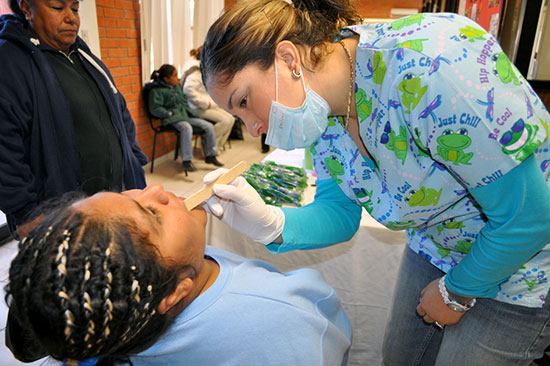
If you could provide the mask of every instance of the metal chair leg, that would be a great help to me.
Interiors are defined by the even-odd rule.
[[[150,172],[153,173],[154,166],[155,152],[156,144],[156,140],[157,134],[155,130],[154,136],[154,140],[153,144],[152,153],[151,165]]]
[[[174,160],[177,160],[178,155],[180,146],[180,136],[178,132],[176,135],[177,140],[176,143],[175,153],[174,156]]]

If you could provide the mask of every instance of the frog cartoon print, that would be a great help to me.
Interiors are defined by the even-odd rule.
[[[468,135],[468,130],[464,128],[460,128],[455,132],[451,129],[444,130],[440,136],[436,140],[438,144],[437,149],[437,153],[443,160],[452,162],[455,165],[463,164],[466,165],[471,165],[470,160],[473,156],[473,152],[466,153],[463,151],[471,145],[471,139]]]
[[[438,204],[442,191],[442,189],[437,190],[432,188],[428,188],[421,186],[419,190],[414,190],[414,189],[409,192],[409,196],[405,200],[410,207],[423,206],[428,206],[432,205],[435,206]]]
[[[514,158],[519,161],[523,161],[535,151],[542,141],[534,141],[540,126],[527,124],[521,118],[515,122],[510,129],[503,134],[499,141],[501,143],[503,152],[508,155],[514,155]]]
[[[458,240],[456,245],[453,249],[457,251],[466,254],[470,252],[473,243],[470,239],[466,239],[464,240]]]
[[[409,228],[413,228],[417,226],[416,222],[413,220],[412,220],[405,222],[393,221],[389,222],[385,225],[388,229],[393,230],[404,230]]]
[[[446,222],[443,224],[438,224],[436,227],[438,234],[442,234],[441,233],[444,229],[451,230],[458,230],[465,227],[462,221],[455,221],[454,219],[450,219],[450,220]]]
[[[485,40],[484,35],[488,33],[487,32],[471,26],[467,26],[459,29],[460,34],[459,38],[465,40],[467,40],[471,42],[475,42],[476,40],[480,40],[484,41]]]
[[[403,80],[399,84],[398,89],[402,94],[401,100],[403,108],[409,108],[403,112],[406,114],[410,114],[411,110],[415,109],[419,102],[426,92],[429,86],[422,86],[420,78],[413,73],[408,73],[403,76]]]
[[[337,160],[331,157],[328,157],[324,159],[325,166],[327,169],[329,173],[333,178],[338,185],[344,181],[338,177],[341,176],[345,174],[345,170],[342,164]]]
[[[423,51],[423,42],[430,40],[428,39],[415,39],[413,40],[408,40],[401,43],[396,44],[393,48],[406,48],[421,52]]]
[[[356,99],[357,111],[358,116],[361,123],[365,121],[371,115],[372,111],[373,98],[371,96],[368,100],[365,90],[357,87],[357,91],[355,95]]]
[[[369,59],[367,66],[367,68],[371,74],[367,78],[371,78],[375,84],[382,84],[387,70],[386,64],[383,58],[383,54],[380,52],[375,52],[372,59]]]
[[[387,149],[394,152],[397,158],[401,160],[403,166],[406,159],[408,147],[407,139],[407,135],[405,127],[400,126],[398,136],[392,129],[389,121],[385,123],[384,131],[382,134],[380,139],[380,143],[386,146]]]
[[[420,26],[422,21],[425,17],[425,14],[417,14],[401,18],[392,22],[388,28],[390,30],[392,30],[397,31],[409,26],[417,24],[419,26]]]
[[[373,203],[371,199],[372,195],[373,195],[373,191],[368,191],[363,188],[355,188],[354,186],[353,191],[361,205],[367,210],[367,212],[371,213],[373,209]]]
[[[504,52],[497,53],[499,54],[494,54],[491,58],[492,61],[495,62],[495,66],[493,72],[503,83],[507,84],[512,82],[516,85],[519,85],[519,81],[513,69],[513,65],[512,64]]]

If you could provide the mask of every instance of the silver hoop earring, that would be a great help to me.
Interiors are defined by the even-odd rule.
[[[302,77],[302,73],[301,69],[299,73],[296,73],[296,72],[293,68],[292,73],[293,78],[298,79],[301,77]]]

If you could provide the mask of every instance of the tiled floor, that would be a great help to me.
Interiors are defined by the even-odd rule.
[[[147,184],[161,183],[165,189],[173,192],[179,196],[188,196],[203,187],[202,177],[217,167],[205,163],[200,151],[196,151],[193,164],[197,167],[197,171],[189,173],[186,177],[181,166],[181,159],[173,160],[174,153],[167,154],[156,161],[153,174],[149,173],[149,166],[145,167],[147,175]],[[17,243],[13,241],[0,246],[0,366],[11,366],[30,365],[35,366],[58,365],[57,362],[41,360],[31,364],[24,364],[15,360],[8,349],[4,345],[4,329],[7,312],[7,307],[4,301],[3,288],[7,281],[9,265],[17,250]],[[256,162],[260,162],[266,155],[261,152],[261,144],[260,139],[251,137],[247,132],[243,131],[244,140],[231,140],[231,149],[227,144],[225,150],[221,149],[218,159],[228,168],[243,160],[250,164]]]
[[[161,183],[166,190],[173,192],[179,196],[188,196],[203,187],[202,179],[204,175],[217,168],[213,165],[205,163],[200,151],[196,150],[193,162],[198,171],[190,172],[186,177],[181,165],[181,159],[173,160],[174,154],[170,153],[165,155],[160,159],[155,162],[153,174],[149,172],[149,167],[146,165],[147,180],[147,184],[157,183]],[[267,155],[261,152],[261,143],[259,138],[252,137],[245,131],[243,130],[244,140],[231,140],[231,148],[226,143],[225,150],[220,148],[220,153],[217,157],[219,161],[223,163],[225,168],[230,168],[242,160],[250,164],[259,162]]]

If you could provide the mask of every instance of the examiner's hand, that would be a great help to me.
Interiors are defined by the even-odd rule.
[[[206,209],[215,216],[235,230],[249,237],[254,240],[264,244],[272,243],[282,232],[284,225],[284,214],[280,208],[268,205],[266,205],[260,196],[252,186],[242,177],[241,175],[228,184],[215,184],[213,188],[214,195],[205,202]],[[214,181],[228,169],[220,168],[206,175],[203,179],[204,184],[209,184]]]
[[[445,304],[439,290],[438,283],[439,279],[436,279],[429,284],[421,291],[419,303],[416,309],[418,314],[422,317],[426,323],[432,323],[437,322],[440,326],[457,324],[465,313],[452,310]]]

